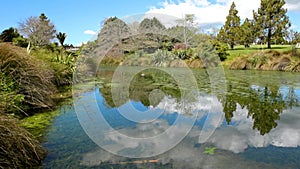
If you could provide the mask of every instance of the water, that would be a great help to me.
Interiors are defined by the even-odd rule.
[[[74,106],[63,106],[61,115],[56,118],[47,134],[44,146],[48,149],[49,153],[43,164],[44,168],[238,168],[300,168],[300,162],[298,158],[300,154],[300,110],[299,106],[300,92],[300,75],[293,73],[246,71],[225,71],[224,76],[218,72],[219,77],[214,74],[216,70],[209,72],[202,70],[192,70],[192,77],[188,77],[183,70],[170,68],[165,70],[146,69],[137,73],[138,68],[127,68],[122,71],[122,77],[117,76],[113,69],[108,68],[101,70],[98,74],[100,82],[98,87],[78,94],[74,101]],[[111,88],[117,92],[111,92]]]

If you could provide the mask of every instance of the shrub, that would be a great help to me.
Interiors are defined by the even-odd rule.
[[[227,52],[229,49],[228,45],[223,43],[221,43],[217,41],[213,41],[212,43],[216,51],[216,52],[218,55],[221,61],[225,61],[229,55],[229,53]]]
[[[171,52],[164,50],[160,50],[160,49],[156,51],[153,55],[153,60],[152,60],[155,66],[161,66],[165,67],[168,66],[170,61],[175,59],[174,53],[173,55]]]
[[[18,120],[10,118],[6,115],[4,115],[0,111],[0,150],[1,148],[0,155],[0,168],[38,168],[44,158],[46,154],[46,150],[40,145],[38,141],[36,141],[30,133],[18,125]]]
[[[0,68],[2,75],[6,77],[4,85],[8,85],[15,92],[16,96],[20,95],[24,97],[22,109],[30,108],[31,110],[36,109],[44,108],[48,108],[53,105],[52,99],[49,96],[55,92],[55,87],[51,81],[53,78],[53,71],[46,69],[45,65],[42,61],[35,59],[27,54],[26,50],[22,48],[14,46],[9,44],[1,43],[0,46]]]

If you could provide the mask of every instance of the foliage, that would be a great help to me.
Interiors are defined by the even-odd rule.
[[[20,36],[18,37],[12,39],[14,40],[12,40],[14,45],[21,47],[27,47],[28,45],[28,43],[26,39]]]
[[[60,33],[56,34],[56,37],[59,41],[62,47],[64,47],[64,42],[67,36],[66,33],[58,32]]]
[[[182,37],[183,37],[183,41],[182,42],[187,45],[190,45],[191,42],[190,42],[193,38],[197,31],[196,27],[195,29],[194,21],[195,15],[193,14],[185,14],[184,18],[182,19],[177,20],[179,27],[176,28],[182,28],[182,30],[179,30],[183,32]]]
[[[286,13],[287,13],[287,9],[282,8],[285,4],[285,0],[261,0],[260,8],[258,8],[258,11],[253,13],[254,22],[257,35],[260,39],[267,42],[268,46],[268,48],[271,48],[271,44],[272,38],[276,39],[287,36],[287,30],[291,25],[288,17]]]
[[[165,50],[160,50],[160,49],[156,51],[153,55],[153,62],[155,66],[162,66],[164,67],[168,66],[169,62],[175,58],[175,55],[174,54],[170,52]]]
[[[291,29],[289,30],[288,39],[291,45],[292,44],[294,45],[300,42],[300,33],[297,31],[295,31]]]
[[[180,59],[184,60],[192,58],[194,53],[193,54],[193,49],[189,48],[187,49],[182,49],[174,50],[173,52],[176,57]]]
[[[165,27],[156,17],[151,18],[153,19],[146,18],[140,23],[139,28],[139,32],[142,33],[155,33],[162,34],[166,28]]]
[[[177,25],[167,29],[167,34],[171,37],[175,38],[176,39],[180,42],[185,44],[189,46],[195,47],[199,44],[196,41],[195,37],[198,31],[198,30],[194,24],[194,15],[190,14],[186,14],[184,18],[182,19],[177,20],[178,24]]]
[[[116,17],[111,17],[107,19],[104,24],[103,27],[98,35],[98,40],[97,38],[98,43],[102,44],[103,45],[107,43],[110,45],[112,45],[119,43],[122,39],[129,36],[130,34],[130,29],[128,25],[123,21],[120,19]],[[113,46],[109,46],[111,47]]]
[[[229,15],[226,17],[226,21],[224,26],[220,29],[218,36],[218,38],[219,40],[228,44],[229,44],[232,50],[237,43],[239,41],[241,32],[240,31],[240,17],[236,14],[238,14],[235,3],[233,2],[231,6],[229,11]]]
[[[52,79],[51,80],[52,82],[57,88],[65,86],[72,84],[73,81],[72,76],[73,78],[73,73],[75,69],[75,65],[79,54],[75,53],[66,51],[62,51],[55,45],[48,45],[48,47],[47,48],[43,48],[35,49],[31,52],[33,56],[37,58],[46,62],[46,69],[51,70],[53,75]]]
[[[5,75],[8,80],[8,85],[13,82],[14,92],[23,96],[24,96],[22,111],[23,115],[25,109],[30,107],[32,110],[40,108],[48,108],[52,106],[53,102],[49,96],[55,91],[55,87],[52,82],[53,77],[53,73],[49,70],[45,68],[43,62],[32,57],[28,55],[25,49],[21,48],[8,44],[0,44],[0,68],[1,72]]]
[[[199,45],[196,50],[198,58],[201,59],[207,69],[208,68],[214,67],[218,65],[219,65],[220,59],[218,56],[214,46],[208,40],[207,42],[201,43]]]
[[[18,125],[18,121],[12,118],[2,114],[4,112],[0,112],[0,150],[1,148],[0,155],[0,168],[37,168],[42,162],[46,154],[46,150],[40,145],[38,141],[36,141],[30,133]]]
[[[250,47],[250,44],[254,42],[255,37],[254,34],[255,34],[254,31],[254,26],[252,21],[250,21],[247,17],[241,26],[241,32],[240,43],[244,45],[246,48]]]
[[[265,51],[263,52],[255,52],[251,54],[248,56],[241,57],[234,60],[229,66],[230,69],[247,69],[266,70],[274,70],[285,71],[300,72],[300,62],[298,58],[293,56],[291,51],[286,52],[270,51]]]
[[[19,23],[19,29],[23,36],[29,40],[34,46],[44,46],[50,43],[51,40],[55,38],[55,34],[56,32],[55,27],[46,16],[43,12],[39,17],[33,16],[30,17],[24,21]]]
[[[222,43],[216,40],[213,40],[212,43],[215,49],[217,54],[219,57],[221,61],[225,61],[229,55],[228,50],[229,49],[227,44]]]
[[[205,147],[204,155],[205,154],[214,155],[214,150],[215,152],[216,147],[210,147],[212,148],[208,147]]]
[[[0,71],[0,112],[10,113],[14,113],[20,111],[21,111],[21,104],[24,100],[24,95],[20,94],[18,94],[14,91],[18,88],[13,80],[13,79],[6,75],[4,72]]]
[[[5,42],[13,42],[13,39],[19,37],[20,37],[20,35],[17,30],[16,28],[10,27],[10,28],[3,31],[0,36],[0,41]]]

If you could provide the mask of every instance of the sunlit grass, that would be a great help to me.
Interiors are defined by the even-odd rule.
[[[290,45],[274,45],[270,46],[273,48],[269,49],[268,50],[267,45],[251,45],[250,48],[245,48],[244,46],[240,45],[238,46],[236,46],[233,50],[229,50],[228,53],[230,54],[227,59],[229,61],[237,57],[240,57],[247,56],[253,53],[261,51],[274,50],[278,51],[279,52],[286,52],[292,49],[292,46]]]

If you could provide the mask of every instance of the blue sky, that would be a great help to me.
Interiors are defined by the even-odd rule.
[[[186,13],[196,13],[197,21],[201,24],[222,24],[228,12],[232,0],[173,0],[105,0],[90,0],[86,1],[72,0],[57,0],[45,1],[27,0],[7,1],[8,0],[1,2],[0,19],[0,32],[10,27],[18,27],[18,23],[31,16],[38,16],[43,12],[53,22],[56,27],[57,31],[66,32],[67,36],[66,43],[76,45],[91,39],[93,35],[90,34],[100,30],[101,22],[106,18],[112,16],[116,16],[121,18],[125,16],[150,12],[166,14],[179,17]],[[242,19],[246,17],[251,17],[252,10],[257,8],[259,4],[260,0],[235,0],[238,9]],[[295,29],[299,30],[300,24],[300,17],[298,16],[300,13],[300,3],[296,0],[287,0],[287,8],[290,9],[288,15],[289,15]]]

